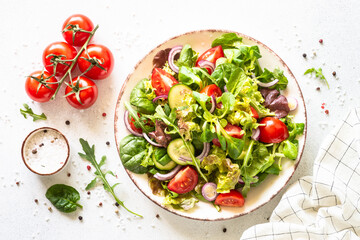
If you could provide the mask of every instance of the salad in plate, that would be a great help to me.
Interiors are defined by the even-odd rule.
[[[130,93],[130,102],[125,102],[126,110],[124,116],[125,125],[131,134],[122,139],[120,143],[120,158],[125,168],[134,173],[141,174],[148,174],[148,180],[153,194],[164,196],[164,204],[169,205],[176,209],[188,210],[192,208],[201,200],[213,204],[216,209],[220,210],[220,206],[241,207],[245,204],[245,199],[249,190],[264,181],[269,174],[278,175],[282,168],[281,161],[285,158],[296,160],[298,153],[298,145],[297,136],[302,135],[304,130],[304,123],[295,123],[291,114],[297,107],[297,99],[280,94],[287,87],[288,81],[280,69],[262,69],[258,60],[261,56],[258,46],[245,45],[240,37],[233,33],[226,33],[213,40],[211,48],[200,55],[188,44],[162,50],[155,55],[153,62],[154,67],[149,77],[141,80]]]

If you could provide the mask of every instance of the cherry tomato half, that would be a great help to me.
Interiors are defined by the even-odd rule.
[[[192,167],[188,166],[182,168],[168,184],[168,189],[176,193],[181,194],[187,193],[194,189],[198,182],[198,173]]]
[[[287,127],[283,122],[276,118],[272,117],[264,117],[260,122],[260,124],[265,124],[265,126],[259,126],[260,132],[260,136],[259,141],[266,143],[278,143],[283,141],[289,137],[289,133]]]
[[[74,46],[83,46],[86,41],[90,35],[90,33],[80,31],[83,30],[91,32],[94,28],[94,26],[92,22],[88,17],[81,14],[75,14],[66,19],[62,27],[62,34],[67,43],[68,43]],[[74,39],[73,37],[73,33],[75,33]]]
[[[97,44],[89,44],[87,49],[82,52],[78,60],[79,70],[84,73],[84,75],[90,78],[95,80],[99,80],[107,78],[112,72],[114,67],[114,58],[112,52],[105,46]],[[94,64],[91,69],[92,70],[87,71],[92,64]],[[83,72],[88,71],[85,73]]]
[[[73,79],[71,83],[71,87],[69,86],[66,87],[65,92],[66,98],[69,104],[75,108],[80,109],[84,109],[88,108],[94,104],[96,100],[98,95],[98,91],[97,87],[94,82],[86,77],[82,76],[80,76],[75,79]],[[79,94],[79,97],[81,102],[80,103],[75,94]],[[79,83],[78,87],[76,86],[78,81],[79,81]]]
[[[244,134],[240,131],[242,131],[241,127],[228,123],[224,128],[225,131],[232,137],[240,139],[242,138]],[[215,145],[219,147],[221,147],[221,145],[218,139],[213,139],[212,142]]]
[[[33,72],[29,77],[28,76],[25,82],[25,88],[26,92],[31,99],[38,102],[45,102],[49,101],[55,92],[58,86],[58,84],[46,84],[49,83],[56,83],[57,79],[50,74],[49,72],[45,71],[35,71],[37,72]],[[40,83],[41,85],[39,89],[39,87]],[[49,88],[45,87],[48,86]]]
[[[74,59],[77,54],[77,52],[75,48],[69,44],[65,42],[54,42],[47,46],[44,51],[43,54],[42,58],[45,69],[51,74],[55,73],[54,72],[54,68],[53,65],[56,64],[54,61],[59,60],[64,60],[67,62],[59,63],[57,64],[56,69],[56,76],[63,76],[69,68],[72,63],[70,60]],[[75,66],[72,68],[75,69]]]
[[[217,205],[233,207],[241,207],[244,205],[245,201],[245,200],[241,193],[236,190],[232,189],[229,193],[222,193],[218,195],[215,201],[216,206]]]
[[[222,94],[222,92],[220,88],[215,84],[210,84],[212,85],[209,85],[204,88],[199,92],[208,95],[206,96],[210,96],[214,95],[216,97],[220,97]]]
[[[221,57],[224,57],[224,53],[222,48],[221,45],[220,45],[213,48],[211,48],[206,51],[197,59],[196,63],[196,67],[199,67],[198,63],[200,62],[198,61],[205,60],[215,64],[217,59]],[[210,74],[212,73],[210,69],[208,68],[206,68]]]
[[[152,73],[151,80],[152,87],[155,88],[155,94],[158,96],[162,95],[166,95],[168,94],[170,89],[173,85],[178,84],[178,81],[170,74],[164,70],[160,68],[154,68]]]
[[[143,130],[142,132],[142,128],[136,128],[135,123],[134,125],[135,121],[135,120],[132,116],[129,121],[131,129],[136,132],[142,134]],[[139,113],[137,114],[139,118],[141,117]]]
[[[256,118],[254,119],[259,119],[259,116],[256,110],[254,110],[256,109],[250,106],[251,111],[252,113],[252,117]]]

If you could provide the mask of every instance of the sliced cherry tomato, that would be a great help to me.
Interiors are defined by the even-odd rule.
[[[182,168],[169,183],[168,185],[168,189],[176,193],[181,194],[187,193],[194,189],[198,182],[198,174],[196,170],[189,166],[185,166],[187,167]]]
[[[96,100],[98,95],[98,91],[97,87],[94,82],[86,77],[82,76],[80,76],[75,79],[73,79],[70,85],[66,87],[65,92],[66,98],[69,104],[75,108],[80,109],[84,109],[88,108],[94,104]]]
[[[45,71],[37,71],[32,73],[29,77],[27,77],[25,84],[25,88],[26,92],[31,99],[38,102],[45,102],[49,101],[55,92],[58,86],[58,84],[48,84],[51,83],[56,83],[57,79],[50,74],[49,72]]]
[[[169,93],[170,89],[173,85],[178,84],[178,81],[170,74],[164,70],[160,68],[154,68],[153,73],[152,71],[151,81],[152,87],[155,88],[155,92],[157,96],[163,95],[167,95]]]
[[[212,85],[209,85],[204,88],[199,92],[208,95],[206,96],[210,96],[214,95],[216,97],[220,97],[222,94],[222,92],[220,88],[215,84],[210,84]]]
[[[81,14],[75,14],[66,19],[62,27],[62,34],[65,40],[70,44],[74,46],[80,46],[84,45],[84,44],[90,35],[89,31],[90,33],[94,28],[94,26],[92,22],[88,17]],[[85,31],[83,30],[88,31],[88,32],[83,32]]]
[[[42,58],[45,69],[51,74],[55,73],[54,72],[54,65],[56,65],[56,76],[63,76],[67,71],[72,63],[70,60],[74,59],[77,54],[77,52],[75,48],[69,44],[65,42],[54,42],[47,46],[44,51],[43,54]],[[74,71],[76,65],[73,68]]]
[[[244,134],[240,131],[242,131],[241,127],[228,123],[224,128],[225,131],[232,137],[241,139],[242,138]],[[219,147],[221,147],[221,145],[218,139],[213,139],[212,142],[215,145]]]
[[[97,44],[89,44],[87,49],[82,52],[78,60],[79,70],[84,73],[84,75],[90,78],[95,80],[99,80],[107,78],[112,72],[114,67],[114,58],[112,52],[105,46]],[[90,71],[88,69],[91,67]]]
[[[206,51],[197,59],[196,63],[196,67],[199,67],[198,63],[200,62],[198,61],[205,60],[215,64],[217,59],[221,57],[224,57],[224,53],[222,48],[221,45],[220,45],[213,48],[211,48]],[[211,69],[207,68],[206,69],[208,70],[209,74],[212,74]]]
[[[276,118],[272,117],[264,117],[260,122],[260,124],[265,124],[265,126],[259,126],[260,132],[260,136],[259,141],[266,143],[278,143],[283,141],[289,137],[289,133],[287,127],[283,122]]]
[[[215,201],[216,206],[217,205],[233,207],[241,207],[244,205],[245,201],[245,200],[241,193],[236,190],[232,189],[229,193],[220,193],[217,197]]]
[[[131,129],[136,132],[142,134],[143,130],[142,132],[142,128],[136,128],[135,123],[134,125],[135,121],[133,117],[131,117],[129,121]],[[141,117],[139,113],[137,114],[139,118]]]
[[[252,112],[252,116],[256,119],[259,119],[259,116],[256,110],[254,110],[256,109],[250,106],[251,112]]]

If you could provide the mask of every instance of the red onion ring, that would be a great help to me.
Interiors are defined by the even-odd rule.
[[[262,87],[267,88],[273,86],[280,81],[277,79],[274,80],[270,82],[266,83],[265,83],[258,81],[257,84]]]
[[[155,102],[159,99],[163,98],[161,99],[167,99],[168,97],[168,95],[160,95],[156,97],[151,101]]]
[[[178,45],[180,46],[176,46],[171,49],[169,53],[168,60],[169,67],[176,73],[180,72],[179,71],[179,67],[175,65],[174,60],[176,54],[180,53],[183,47],[184,46]]]
[[[252,134],[251,138],[254,140],[258,141],[260,136],[260,130],[261,129],[257,128],[252,130]]]
[[[203,60],[202,60],[198,62],[198,66],[202,68],[205,68],[210,69],[209,75],[210,74],[214,71],[215,67],[215,64],[209,61]]]
[[[131,127],[129,121],[129,114],[128,110],[125,110],[124,116],[124,120],[126,128],[127,128],[130,133],[136,136],[140,137],[144,136],[142,134],[134,131]]]
[[[292,97],[287,97],[288,104],[290,111],[294,111],[298,106],[298,102],[296,98]]]
[[[149,136],[145,133],[142,134],[145,139],[152,145],[158,147],[164,147],[162,145],[155,142],[151,140]]]
[[[203,149],[202,153],[198,156],[196,158],[200,159],[201,162],[205,156],[206,157],[208,154],[210,150],[210,143],[203,143]],[[179,160],[186,162],[191,162],[192,160],[191,158],[183,156],[181,156],[180,155]]]
[[[177,165],[174,169],[169,172],[165,174],[157,173],[154,175],[155,178],[161,181],[163,181],[168,180],[174,177],[181,168],[182,167],[181,165]]]
[[[224,92],[228,92],[228,90],[225,84],[224,88]]]
[[[209,112],[212,113],[215,111],[216,105],[216,99],[214,95],[211,95],[211,100],[212,106]]]
[[[204,184],[201,191],[203,197],[208,201],[214,201],[216,198],[218,194],[217,191],[217,186],[216,184],[212,182],[207,182],[209,183]]]

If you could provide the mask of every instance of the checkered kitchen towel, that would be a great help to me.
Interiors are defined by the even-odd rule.
[[[261,239],[356,239],[360,240],[360,108],[352,110],[341,123],[339,127],[331,134],[327,138],[320,149],[314,163],[313,176],[302,177],[287,190],[280,202],[271,215],[270,222],[264,224],[256,225],[246,230],[240,240]]]

